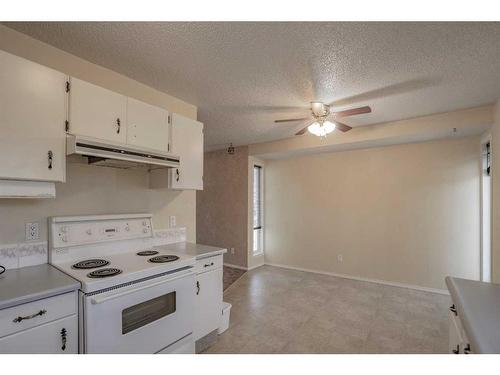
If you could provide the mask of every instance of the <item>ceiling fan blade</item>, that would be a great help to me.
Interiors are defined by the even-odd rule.
[[[303,121],[310,119],[308,118],[295,118],[293,119],[288,119],[276,120],[273,122],[278,123],[292,122]]]
[[[361,114],[370,113],[372,109],[368,106],[362,106],[364,107],[360,107],[341,111],[336,112],[332,112],[333,116],[336,118],[346,117]]]
[[[341,123],[337,121],[334,121],[337,129],[343,132],[346,132],[352,129],[353,128],[345,124]]]
[[[308,128],[308,126],[305,127],[298,131],[295,135],[299,136],[305,134]]]

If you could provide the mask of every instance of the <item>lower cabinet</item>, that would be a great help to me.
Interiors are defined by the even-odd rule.
[[[76,292],[70,292],[0,310],[0,353],[37,354],[52,354],[65,353],[74,354],[78,353],[78,331],[77,298]]]
[[[78,319],[76,314],[67,317],[7,336],[0,339],[0,353],[25,354],[56,354],[61,353],[74,354],[78,354]]]
[[[222,277],[223,279],[222,263],[219,267],[209,268],[206,272],[198,272],[196,282],[196,303],[194,329],[194,339],[198,340],[214,330],[218,329],[220,323],[222,311],[223,287]],[[219,264],[219,258],[222,258],[222,254],[217,256],[203,259],[198,261],[201,265],[213,263],[215,265]]]

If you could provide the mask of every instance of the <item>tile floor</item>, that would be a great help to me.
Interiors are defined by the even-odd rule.
[[[230,328],[218,337],[218,341],[205,352],[209,353],[446,353],[448,336],[447,313],[450,300],[448,296],[395,287],[267,266],[264,266],[246,273],[224,293],[224,300],[232,304]]]
[[[223,290],[225,290],[232,284],[242,276],[246,271],[230,267],[224,266],[223,269]]]

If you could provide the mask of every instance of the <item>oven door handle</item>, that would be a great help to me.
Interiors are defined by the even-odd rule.
[[[92,304],[100,304],[105,302],[111,300],[133,293],[146,289],[153,287],[169,282],[195,274],[191,270],[189,272],[167,279],[146,285],[123,291],[101,297],[97,296],[92,298],[91,301]]]

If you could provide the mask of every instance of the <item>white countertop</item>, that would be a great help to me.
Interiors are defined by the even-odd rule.
[[[40,265],[8,270],[0,276],[0,309],[6,308],[33,301],[73,291],[80,288],[80,283],[76,280],[48,264],[42,264]]]
[[[450,292],[453,303],[454,303],[466,334],[470,341],[473,352],[478,353],[500,353],[500,284],[488,283],[458,278],[446,277],[446,283]]]
[[[223,248],[194,243],[186,242],[180,242],[171,244],[159,246],[155,246],[155,248],[160,248],[162,252],[167,253],[186,255],[194,256],[198,259],[206,258],[212,256],[223,254],[227,252],[227,249]]]

